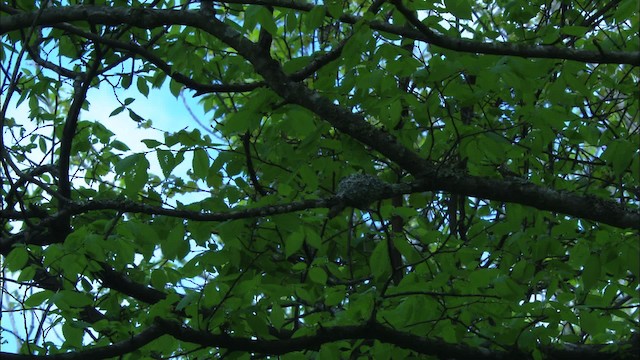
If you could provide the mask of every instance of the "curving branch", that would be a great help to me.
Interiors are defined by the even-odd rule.
[[[529,353],[516,348],[501,350],[447,343],[437,338],[430,338],[396,330],[372,321],[352,326],[340,326],[325,328],[319,326],[314,335],[273,340],[237,337],[226,334],[214,334],[207,331],[194,329],[173,320],[156,318],[154,325],[128,340],[111,345],[87,350],[62,354],[43,356],[22,354],[0,353],[4,359],[22,360],[27,359],[83,359],[89,357],[100,359],[113,357],[134,351],[163,335],[169,335],[178,340],[207,347],[219,348],[231,351],[241,351],[277,355],[303,350],[317,350],[324,344],[342,340],[367,339],[392,344],[421,354],[434,356],[438,358],[473,359],[505,359],[516,358],[529,359]],[[632,358],[640,347],[640,338],[636,337],[622,343],[603,345],[580,345],[546,346],[541,349],[546,359],[571,359],[582,360],[599,359],[606,355],[615,358]],[[105,286],[149,304],[154,304],[166,297],[165,293],[132,281],[103,263],[99,275]],[[92,315],[97,320],[101,319],[100,312]],[[454,296],[466,296],[453,294],[443,294]],[[468,296],[484,296],[486,295],[465,295]]]
[[[121,273],[115,270],[106,263],[100,262],[99,264],[102,269],[95,274],[102,280],[102,285],[143,302],[150,304],[154,304],[166,298],[167,294],[161,291],[133,281],[133,280]]]
[[[134,43],[127,43],[120,41],[103,37],[99,35],[84,31],[74,26],[63,23],[55,26],[55,27],[85,38],[97,43],[103,44],[113,48],[135,54],[147,60],[174,80],[188,88],[194,90],[198,94],[212,93],[243,92],[248,92],[265,85],[261,82],[238,84],[206,84],[198,82],[183,74],[173,70],[172,66],[148,49]]]
[[[101,64],[102,54],[100,47],[96,46],[95,56],[87,67],[86,73],[78,73],[74,79],[73,88],[74,92],[72,101],[67,114],[60,140],[60,149],[58,167],[58,187],[57,192],[64,198],[71,199],[70,165],[72,145],[76,132],[80,112],[85,101],[92,81],[97,75]],[[57,237],[63,239],[71,231],[70,218],[68,215],[60,218],[58,222],[51,224],[53,232],[58,233]],[[63,210],[66,205],[66,202],[61,202],[58,207]]]
[[[640,65],[640,51],[629,52],[617,51],[605,52],[601,51],[578,50],[545,45],[530,45],[494,42],[490,43],[450,37],[430,31],[423,31],[394,25],[380,21],[372,21],[367,24],[373,29],[394,34],[435,45],[447,49],[460,52],[538,58],[564,59],[590,63]],[[39,16],[37,12],[26,13],[26,12],[17,13],[14,9],[2,3],[0,10],[13,15],[0,17],[0,35],[12,31],[36,25],[52,26],[63,22],[89,20],[98,23],[113,25],[124,23],[145,28],[158,27],[160,18],[174,18],[173,22],[163,25],[194,25],[186,18],[211,18],[201,13],[194,11],[188,11],[84,6],[57,7],[44,9]],[[299,10],[310,11],[315,7],[310,4],[294,1],[279,1],[253,1],[252,4],[292,8]],[[363,20],[360,16],[344,15],[338,19],[346,23],[354,24]],[[229,1],[233,3],[246,3],[246,1]],[[120,20],[123,16],[130,19],[126,21]],[[145,23],[139,23],[143,18]]]
[[[7,255],[16,243],[40,245],[48,245],[64,241],[64,237],[51,235],[46,229],[51,226],[70,216],[82,214],[90,211],[109,210],[114,210],[126,213],[135,213],[153,215],[159,215],[197,221],[222,221],[269,216],[317,208],[327,208],[340,201],[335,197],[326,199],[308,200],[283,204],[266,206],[257,208],[237,209],[224,212],[211,213],[179,209],[169,209],[161,207],[148,205],[127,200],[95,200],[82,203],[70,202],[59,212],[39,222],[38,227],[39,231],[32,229],[7,237],[0,237],[0,254]],[[0,214],[2,218],[25,219],[30,213],[23,213],[10,210],[2,210]]]
[[[503,42],[484,42],[452,37],[436,33],[430,30],[424,32],[420,27],[416,29],[393,25],[383,21],[371,21],[367,23],[372,29],[398,35],[430,44],[446,49],[460,52],[538,58],[561,59],[590,63],[640,65],[640,51],[629,52],[617,51],[599,51],[579,50],[548,45],[535,45],[515,44]],[[231,0],[224,3],[247,4],[252,4],[285,8],[308,12],[312,11],[317,5],[297,0],[256,0],[250,2],[246,0]],[[363,21],[362,17],[349,14],[344,14],[337,19],[345,23],[354,24]],[[332,17],[327,9],[325,16]],[[402,3],[398,0],[393,0],[394,4]],[[410,14],[409,9],[407,14],[402,14],[406,16]]]
[[[302,350],[317,350],[324,344],[341,340],[366,339],[376,340],[403,348],[412,350],[420,354],[429,355],[442,359],[488,359],[527,359],[531,357],[529,353],[518,349],[510,351],[495,350],[479,347],[473,347],[463,344],[455,344],[447,343],[441,340],[419,336],[396,330],[372,321],[353,326],[319,327],[315,335],[303,336],[285,340],[255,340],[248,338],[239,338],[226,335],[215,335],[205,331],[196,330],[173,321],[161,320],[156,321],[165,332],[182,341],[213,347],[220,347],[224,349],[277,355]],[[548,346],[542,350],[548,360],[563,359],[571,359],[592,360],[601,359],[607,355],[613,356],[622,355],[633,356],[634,352],[640,345],[640,341],[622,344],[573,346],[571,349]]]
[[[127,43],[84,31],[74,26],[67,23],[62,22],[54,26],[54,27],[85,38],[96,43],[107,45],[115,49],[123,50],[142,57],[150,62],[165,73],[174,80],[188,88],[196,92],[195,96],[210,93],[235,93],[248,92],[256,89],[265,86],[264,82],[260,81],[249,83],[219,84],[207,84],[198,82],[187,76],[172,69],[172,65],[169,64],[149,50],[134,43]],[[313,58],[307,66],[289,76],[294,81],[302,81],[315,73],[323,67],[333,61],[339,58],[345,45],[348,40],[347,38],[330,51],[326,53]],[[38,53],[30,50],[29,53],[37,63],[54,71],[59,74],[69,78],[75,78],[77,74],[72,71],[55,64],[40,59]],[[20,12],[12,8],[5,9],[6,5],[0,4],[0,9],[11,14],[20,14]],[[0,19],[0,33],[3,33],[4,25]]]
[[[495,200],[522,204],[544,210],[562,213],[622,228],[640,229],[640,210],[625,207],[615,202],[588,195],[579,195],[570,192],[541,187],[519,179],[500,180],[470,176],[460,171],[446,171],[434,169],[432,175],[421,178],[411,183],[395,184],[387,184],[378,191],[367,193],[367,200],[371,202],[391,198],[398,195],[440,190]],[[222,221],[269,216],[317,208],[342,209],[346,206],[353,206],[338,195],[322,199],[312,199],[282,204],[277,204],[254,208],[238,209],[214,213],[180,209],[169,209],[126,200],[93,200],[85,202],[69,202],[62,211],[43,220],[38,224],[40,228],[48,228],[62,219],[92,211],[110,210],[151,215],[159,215],[197,221]],[[58,236],[47,236],[47,232],[37,233],[31,232],[22,232],[6,238],[0,238],[0,254],[6,255],[16,243],[46,245],[65,240]],[[23,219],[32,214],[3,209],[0,214],[4,218]]]
[[[371,147],[413,174],[421,183],[420,190],[443,190],[471,196],[532,206],[542,210],[554,211],[602,222],[623,228],[628,227],[640,230],[640,210],[627,208],[612,201],[589,196],[584,196],[543,187],[523,180],[497,180],[470,175],[460,170],[449,168],[441,168],[422,158],[416,153],[405,147],[392,135],[369,124],[362,116],[334,103],[329,99],[299,83],[295,83],[289,80],[278,63],[269,57],[256,51],[256,45],[228,26],[214,19],[205,25],[205,30],[237,50],[244,57],[253,64],[256,70],[261,74],[272,89],[287,101],[304,107],[318,115],[342,132]]]
[[[108,346],[62,354],[43,356],[0,352],[3,359],[14,360],[41,359],[56,359],[67,360],[93,358],[102,359],[121,355],[138,349],[161,336],[166,334],[184,342],[233,351],[278,355],[303,350],[318,350],[322,345],[342,340],[367,339],[395,345],[425,355],[429,355],[444,359],[513,359],[530,359],[531,355],[525,351],[514,348],[510,351],[468,346],[464,344],[451,344],[438,339],[432,339],[392,329],[375,322],[367,322],[360,325],[331,327],[327,328],[319,327],[315,334],[288,339],[272,340],[264,340],[236,337],[225,334],[213,334],[209,332],[192,328],[174,321],[157,318],[154,325],[128,340]],[[568,347],[547,346],[542,349],[545,359],[552,360],[558,359],[595,360],[605,358],[637,358],[636,352],[640,347],[640,341],[633,339],[624,343],[603,345],[580,345]]]

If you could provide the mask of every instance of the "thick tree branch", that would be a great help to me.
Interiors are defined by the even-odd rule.
[[[4,359],[13,360],[40,359],[102,359],[121,355],[140,348],[164,334],[168,334],[181,341],[211,347],[235,351],[276,355],[305,350],[317,350],[324,344],[342,340],[363,339],[376,340],[414,351],[420,354],[429,355],[442,359],[488,359],[531,359],[530,353],[514,349],[510,352],[450,343],[435,339],[431,339],[392,329],[377,323],[365,323],[360,325],[325,328],[320,327],[315,335],[311,335],[281,340],[265,340],[235,337],[224,334],[215,334],[205,331],[196,330],[171,320],[156,319],[156,324],[128,340],[108,346],[76,352],[54,355],[43,356],[0,353]],[[545,359],[551,360],[560,359],[593,360],[605,358],[637,358],[638,345],[635,341],[621,344],[599,345],[582,345],[567,347],[555,347],[549,346],[544,348]]]
[[[640,52],[598,52],[594,51],[578,50],[566,47],[562,48],[548,45],[530,45],[494,42],[490,43],[474,41],[465,39],[453,38],[436,33],[420,21],[410,10],[403,6],[401,0],[393,0],[394,5],[409,21],[413,25],[419,30],[423,37],[418,39],[437,46],[454,51],[483,54],[501,55],[534,58],[546,58],[572,60],[590,63],[604,63],[640,65]]]
[[[92,81],[97,75],[101,65],[102,55],[100,48],[96,46],[95,54],[91,64],[87,68],[86,73],[76,75],[73,86],[74,92],[72,101],[67,114],[60,140],[60,150],[58,158],[58,192],[63,198],[71,199],[70,167],[72,144],[76,134],[77,125],[80,113]],[[51,224],[52,231],[59,239],[63,240],[71,229],[69,216],[63,216],[55,223]],[[67,204],[66,202],[59,202],[59,209],[64,209]]]
[[[510,352],[468,346],[463,344],[452,344],[436,339],[432,339],[392,329],[377,323],[366,323],[354,326],[343,326],[327,328],[319,328],[316,334],[284,340],[255,340],[248,338],[238,338],[225,335],[215,335],[208,332],[195,330],[172,321],[157,320],[164,331],[180,340],[205,346],[218,347],[233,350],[277,355],[300,350],[318,350],[322,344],[341,340],[360,339],[373,339],[415,351],[420,354],[431,355],[441,359],[510,359],[514,358],[525,359],[531,358],[529,354],[515,349]],[[617,355],[618,347],[614,345],[583,345],[570,348],[554,347],[546,347],[543,351],[549,360],[556,359],[577,359],[576,353],[581,360],[593,359],[600,359],[608,353],[613,356]],[[627,344],[626,353],[631,356],[633,348]]]
[[[123,50],[139,56],[150,62],[174,80],[193,90],[198,94],[213,93],[244,92],[248,92],[265,85],[263,82],[236,84],[206,84],[198,82],[187,76],[181,73],[174,71],[171,65],[162,59],[150,50],[134,43],[127,43],[86,32],[68,24],[60,24],[55,26],[76,35],[84,37],[97,43],[107,45],[115,49]]]
[[[251,62],[273,90],[289,102],[300,105],[317,114],[341,131],[378,151],[410,172],[421,182],[420,190],[443,190],[466,195],[532,206],[542,210],[554,211],[609,224],[619,227],[640,229],[640,211],[632,209],[627,209],[611,201],[587,196],[583,196],[538,186],[528,182],[500,180],[472,176],[455,169],[440,169],[401,144],[392,135],[371,125],[361,116],[343,107],[336,105],[329,99],[299,83],[290,82],[277,62],[256,51],[256,45],[228,26],[214,19],[206,30],[237,50],[241,55]]]
[[[20,178],[14,183],[11,186],[9,190],[4,198],[5,203],[3,204],[7,210],[12,209],[17,200],[16,197],[19,196],[19,189],[24,188],[29,184],[29,179],[34,178],[41,175],[45,173],[49,173],[57,178],[58,170],[55,166],[49,165],[42,165],[25,172],[26,177]]]
[[[605,52],[582,50],[546,45],[534,45],[493,42],[485,42],[451,37],[435,33],[430,30],[426,32],[419,29],[418,30],[394,25],[381,21],[372,21],[367,24],[373,29],[428,43],[445,49],[468,53],[488,54],[536,58],[564,59],[590,63],[603,63],[640,65],[640,51],[630,52],[615,51]],[[310,12],[317,6],[303,1],[293,0],[256,0],[250,2],[246,0],[232,0],[224,2],[240,4],[253,4],[278,7]],[[344,14],[337,19],[345,23],[353,24],[362,21],[362,17],[349,14]],[[326,17],[333,17],[327,10]]]
[[[541,187],[519,179],[501,180],[470,176],[462,172],[442,171],[436,169],[433,176],[419,179],[411,183],[399,184],[389,184],[383,191],[371,195],[370,202],[391,198],[398,195],[440,190],[466,195],[531,206],[538,209],[567,214],[584,219],[596,221],[620,228],[640,229],[640,211],[628,208],[609,200]],[[222,221],[269,216],[317,208],[330,208],[344,204],[339,197],[334,196],[323,199],[313,199],[283,204],[276,204],[258,208],[238,209],[215,213],[178,209],[171,209],[139,203],[127,200],[94,200],[81,203],[71,202],[61,211],[43,220],[38,224],[41,228],[45,228],[65,217],[82,214],[91,211],[114,210],[123,212],[165,216],[197,221]],[[15,243],[46,245],[63,240],[45,234],[35,234],[31,231],[19,233],[10,237],[0,239],[0,254],[7,255]],[[11,210],[1,210],[0,216],[4,218],[24,219],[25,214]]]
[[[29,27],[33,24],[52,26],[63,22],[89,20],[98,23],[113,25],[123,23],[146,28],[155,27],[161,25],[158,21],[165,19],[164,25],[192,25],[186,18],[211,18],[195,11],[159,10],[154,9],[97,7],[87,6],[60,7],[44,9],[39,17],[37,12],[27,13],[16,13],[16,10],[6,5],[0,5],[0,11],[15,14],[0,17],[0,35],[12,31]],[[449,37],[430,31],[426,32],[393,25],[380,21],[373,21],[368,24],[372,29],[399,35],[432,44],[447,49],[461,52],[539,58],[564,59],[592,63],[604,63],[640,65],[640,51],[630,52],[613,51],[609,52],[603,52],[562,48],[553,46],[516,44],[495,42],[491,43]],[[253,1],[252,4],[268,5],[292,8],[307,11],[312,9],[314,5],[289,1]],[[338,19],[344,22],[354,24],[363,19],[352,15],[343,15]],[[166,22],[166,19],[175,19],[171,22]]]
[[[150,304],[154,304],[166,298],[167,294],[156,289],[148,287],[142,284],[134,282],[130,278],[115,270],[105,263],[100,263],[102,270],[97,275],[102,281],[103,286],[107,287],[114,290],[143,302]]]
[[[60,142],[60,151],[58,169],[59,176],[58,185],[58,192],[65,198],[71,198],[71,192],[69,175],[69,171],[72,143],[76,133],[77,124],[82,106],[86,98],[88,90],[93,79],[95,77],[100,66],[101,59],[97,57],[93,59],[91,66],[87,69],[87,73],[81,74],[77,74],[73,84],[74,92],[73,99],[66,118]]]
[[[61,242],[64,238],[50,234],[47,228],[70,216],[82,214],[89,211],[106,210],[114,210],[129,213],[135,213],[173,217],[197,221],[222,221],[269,216],[316,208],[329,208],[340,200],[335,197],[326,199],[308,200],[277,205],[212,213],[177,209],[170,209],[138,203],[132,201],[110,200],[98,200],[81,203],[69,202],[65,208],[54,215],[42,220],[37,224],[40,231],[32,229],[7,237],[0,237],[0,254],[7,255],[14,245],[18,243],[41,245],[41,246]],[[0,214],[1,218],[24,219],[21,213],[11,210],[1,210]]]
[[[42,356],[0,352],[3,359],[13,360],[42,359],[68,360],[77,359],[104,359],[126,354],[138,349],[165,334],[170,335],[179,340],[208,347],[222,348],[227,350],[276,355],[305,350],[317,350],[324,344],[342,340],[363,339],[376,340],[412,350],[420,354],[429,355],[442,359],[524,359],[531,358],[529,353],[514,349],[510,352],[450,343],[435,339],[431,339],[392,329],[376,323],[365,323],[360,325],[325,328],[320,327],[314,335],[305,336],[281,340],[265,340],[235,337],[224,334],[219,335],[193,329],[172,320],[156,319],[156,324],[127,340],[112,345],[76,352]],[[577,345],[561,347],[547,346],[542,350],[548,360],[562,359],[591,360],[606,358],[637,359],[638,342],[633,340],[622,344],[598,345]]]
[[[208,93],[229,93],[248,92],[266,85],[262,81],[250,83],[224,84],[206,84],[198,82],[183,74],[173,70],[172,66],[156,55],[151,51],[134,43],[127,43],[105,37],[87,32],[69,24],[63,22],[53,26],[55,27],[85,38],[94,42],[110,46],[115,49],[124,50],[142,57],[155,65],[173,79],[188,88],[196,91],[196,95],[200,95]],[[333,49],[326,53],[312,59],[309,64],[302,69],[290,75],[290,78],[294,81],[301,81],[307,78],[329,63],[339,58],[347,40],[344,40]],[[40,59],[38,54],[34,52],[29,52],[35,61],[61,75],[71,78],[75,77],[75,73],[67,69]],[[0,33],[4,28],[0,19]],[[18,14],[13,8],[9,13]]]

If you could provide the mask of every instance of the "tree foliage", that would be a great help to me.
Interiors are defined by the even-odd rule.
[[[21,344],[18,353],[1,353],[4,359],[28,359],[60,354],[66,359],[105,358],[328,358],[507,358],[560,359],[633,358],[640,350],[637,335],[639,304],[640,159],[638,6],[636,1],[529,1],[329,0],[315,2],[283,0],[183,1],[166,0],[4,1],[0,1],[2,94],[1,125],[2,228],[0,250],[3,257],[2,342]],[[134,151],[123,130],[100,123],[94,109],[103,90],[120,94],[126,89],[139,95],[121,100],[110,116],[126,114],[141,128],[154,129],[154,121],[132,107],[154,92],[168,91],[201,107],[207,116],[177,120],[201,125],[143,140],[146,151]]]

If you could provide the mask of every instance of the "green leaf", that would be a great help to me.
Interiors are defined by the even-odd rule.
[[[36,268],[32,266],[28,266],[30,267],[23,268],[20,272],[18,279],[19,282],[24,282],[33,280],[36,274]]]
[[[524,351],[531,351],[536,347],[537,343],[537,339],[535,335],[532,331],[531,332],[530,330],[522,332],[518,338],[518,348]]]
[[[151,277],[151,284],[154,288],[159,289],[164,289],[164,288],[168,281],[166,274],[164,271],[157,269],[152,272]]]
[[[24,246],[17,246],[6,256],[4,264],[9,271],[17,271],[23,269],[27,265],[29,258],[29,254],[27,250]]]
[[[119,114],[126,109],[125,106],[121,106],[119,107],[118,107],[110,113],[109,117],[111,117],[115,116]]]
[[[171,174],[172,170],[178,165],[178,163],[170,150],[163,150],[159,149],[157,152],[157,158],[162,171],[164,176],[167,177]]]
[[[305,191],[310,193],[316,191],[318,184],[318,178],[316,174],[313,169],[307,166],[302,166],[299,170],[300,175],[302,180],[306,185]]]
[[[136,165],[144,156],[140,154],[134,154],[126,157],[122,159],[115,164],[115,170],[117,174],[122,174],[133,169]]]
[[[244,29],[248,30],[249,33],[255,29],[258,22],[258,13],[265,7],[258,5],[248,5],[244,11],[244,18],[243,25]]]
[[[210,241],[214,232],[212,223],[205,222],[189,221],[187,229],[194,240],[200,245],[204,245],[208,241]]]
[[[285,320],[285,314],[282,308],[282,307],[277,304],[273,304],[271,309],[270,318],[271,321],[273,325],[276,329],[280,329],[283,325]]]
[[[302,69],[306,66],[308,65],[312,58],[308,57],[302,56],[289,60],[283,64],[283,69],[287,74],[291,74]]]
[[[588,257],[583,269],[582,273],[582,277],[583,283],[586,289],[593,289],[598,281],[600,280],[601,272],[601,262],[600,257],[597,253]]]
[[[169,88],[172,95],[177,98],[182,90],[183,86],[182,84],[172,79],[171,78]]]
[[[111,142],[111,146],[115,149],[122,151],[127,151],[131,149],[127,146],[127,145],[120,141],[116,140],[115,140]]]
[[[580,37],[586,34],[590,29],[589,27],[579,26],[565,26],[561,28],[560,29],[560,33],[567,35],[570,35]]]
[[[391,272],[391,268],[389,255],[386,240],[378,242],[370,257],[370,267],[371,273],[377,281],[384,281],[390,276]]]
[[[332,287],[327,289],[325,299],[325,304],[328,306],[335,306],[345,301],[346,297],[346,289],[343,287]]]
[[[131,86],[132,78],[130,75],[122,75],[121,78],[121,85],[124,89],[128,89]]]
[[[611,165],[615,175],[618,176],[622,175],[629,167],[633,158],[640,156],[640,151],[638,151],[637,144],[633,144],[629,141],[623,140],[615,140],[608,144],[606,149],[602,155],[602,159]]]
[[[192,164],[192,169],[195,177],[199,179],[205,179],[209,171],[209,158],[207,153],[203,148],[198,148],[194,150]]]
[[[82,278],[81,281],[82,288],[85,292],[89,292],[93,290],[94,287],[93,286],[86,278]]]
[[[317,127],[314,121],[314,114],[305,109],[296,106],[287,112],[286,118],[287,128],[291,136],[305,137],[314,132],[317,128]]]
[[[181,226],[174,226],[170,231],[167,236],[165,240],[161,242],[161,249],[164,256],[168,259],[183,259],[189,252],[190,248],[188,240],[185,240],[185,229]]]
[[[605,324],[608,319],[604,319],[598,315],[598,312],[588,311],[580,311],[580,325],[582,330],[590,334],[597,334],[607,330]]]
[[[116,163],[115,168],[116,173],[123,175],[123,179],[125,183],[125,193],[130,196],[136,196],[137,193],[142,190],[147,183],[148,183],[149,177],[148,173],[149,163],[143,154],[134,154],[122,159]]]
[[[444,0],[445,9],[457,18],[471,20],[472,18],[472,11],[470,2],[467,0]]]
[[[308,275],[311,280],[312,281],[321,285],[325,285],[327,281],[328,277],[326,273],[322,268],[318,267],[312,267],[309,271]]]
[[[202,298],[202,306],[209,306],[211,307],[219,304],[221,298],[220,291],[220,287],[213,283],[208,283],[205,287]]]
[[[155,148],[161,145],[162,145],[162,143],[156,140],[152,139],[144,139],[140,141],[145,144],[148,148]]]
[[[340,18],[340,17],[343,13],[343,1],[339,0],[327,0],[324,2],[330,15],[334,18]]]
[[[269,332],[268,326],[265,322],[265,319],[254,314],[249,314],[246,321],[253,333],[257,336],[262,336],[260,337],[268,336]]]
[[[84,331],[83,327],[75,325],[75,322],[65,322],[62,326],[62,331],[65,340],[65,344],[66,344],[75,348],[82,348],[82,342],[84,335]]]
[[[48,290],[38,292],[34,293],[31,295],[26,299],[24,304],[26,308],[30,308],[38,306],[44,303],[44,301],[51,299],[54,294],[52,291]]]
[[[62,290],[57,293],[55,298],[56,300],[56,305],[74,308],[81,308],[92,304],[92,298],[87,294],[78,292],[70,290]]]
[[[135,112],[133,110],[129,109],[128,108],[128,112],[131,119],[137,122],[144,122],[145,120]]]
[[[509,277],[502,276],[495,281],[495,286],[496,294],[507,299],[514,300],[520,299],[524,294],[525,290],[521,287],[513,280]]]
[[[240,132],[242,133],[248,130],[254,129],[260,121],[261,115],[255,112],[250,109],[243,109],[243,110],[233,113],[225,123],[223,128],[221,130],[226,134],[231,134]]]
[[[323,24],[326,13],[326,7],[319,5],[315,5],[311,11],[306,14],[305,24],[307,31],[312,31],[318,28]]]
[[[363,49],[366,49],[369,44],[370,39],[371,31],[368,27],[360,27],[349,39],[345,45],[342,52],[342,56],[344,60],[344,64],[349,68],[353,68],[359,63],[362,56]]]
[[[140,93],[146,97],[148,97],[149,92],[149,88],[146,79],[142,77],[138,77],[137,80],[137,88]]]
[[[39,137],[38,140],[38,144],[40,151],[44,153],[45,152],[47,151],[47,144],[46,140],[42,137]]]
[[[285,255],[287,258],[291,256],[300,250],[303,244],[304,240],[304,233],[301,231],[297,231],[292,233],[286,238],[285,245]]]
[[[304,234],[305,232],[305,239],[308,244],[313,247],[317,249],[321,249],[322,247],[322,240],[319,234],[317,233],[313,230],[309,229],[305,229]]]
[[[257,22],[269,33],[274,36],[278,36],[278,29],[276,24],[270,11],[265,7],[261,6],[257,6],[258,9],[255,14]]]

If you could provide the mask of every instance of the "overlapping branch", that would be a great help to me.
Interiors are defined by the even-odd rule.
[[[461,194],[526,205],[540,209],[572,215],[580,218],[599,222],[622,228],[640,229],[640,211],[623,207],[615,202],[588,195],[581,195],[537,186],[519,179],[500,180],[470,176],[460,172],[447,172],[435,169],[433,176],[420,178],[411,183],[389,185],[384,191],[371,195],[371,202],[390,198],[398,195],[439,190],[443,190]],[[317,208],[331,208],[340,205],[342,199],[336,196],[322,199],[313,199],[253,208],[235,209],[219,212],[209,212],[181,209],[172,209],[126,200],[94,200],[83,202],[69,202],[64,209],[40,222],[39,227],[45,229],[65,218],[93,211],[107,210],[152,215],[158,215],[197,221],[210,221],[215,222],[250,218],[265,217]],[[7,238],[0,238],[0,254],[7,254],[15,243],[21,243],[47,245],[47,241],[61,241],[61,237],[47,237],[44,231],[41,237],[31,231],[30,233],[19,233]],[[1,209],[0,214],[3,218],[24,219],[33,214]]]
[[[460,52],[538,58],[564,59],[590,63],[605,63],[640,65],[640,51],[631,52],[615,51],[597,51],[581,50],[545,45],[514,44],[502,42],[482,42],[474,40],[455,38],[436,33],[423,25],[417,28],[410,28],[394,25],[381,21],[372,21],[367,24],[373,29],[431,44],[446,49]],[[318,6],[304,1],[292,0],[258,0],[254,1],[240,0],[223,1],[227,3],[263,5],[309,12]],[[344,23],[355,24],[364,18],[346,13],[337,18]],[[414,18],[408,10],[405,14],[403,5],[400,9],[406,17]],[[328,9],[325,16],[332,17]],[[400,0],[395,0],[394,4],[401,4]]]
[[[592,63],[605,63],[640,65],[640,51],[629,52],[619,51],[600,51],[578,50],[553,46],[516,44],[496,42],[482,42],[458,38],[454,38],[428,31],[403,27],[380,21],[372,21],[367,24],[373,29],[432,44],[447,49],[461,52],[537,58],[544,58],[561,59]],[[160,10],[152,9],[129,9],[86,6],[60,7],[44,9],[39,17],[36,12],[30,13],[16,13],[15,9],[4,5],[0,5],[0,11],[16,14],[11,16],[0,17],[0,34],[31,26],[35,20],[36,25],[53,25],[69,21],[89,20],[101,23],[114,25],[123,22],[115,20],[123,16],[132,18],[129,24],[145,28],[159,26],[156,22],[160,18],[175,18],[174,24],[189,25],[180,20],[198,13],[194,11]],[[251,4],[285,7],[300,10],[311,11],[315,5],[296,1],[278,0],[260,1],[251,1]],[[359,16],[348,15],[342,15],[339,20],[346,23],[354,24],[362,20]],[[247,1],[228,1],[232,3],[247,3]],[[114,20],[108,19],[114,15]],[[146,22],[140,24],[140,19]]]
[[[174,24],[194,26],[211,34],[234,48],[253,65],[271,88],[288,102],[300,105],[322,117],[336,128],[378,151],[414,175],[420,184],[411,191],[443,190],[482,198],[522,204],[545,210],[563,213],[624,228],[640,229],[640,212],[635,209],[626,208],[613,201],[546,188],[522,181],[499,180],[467,175],[459,170],[438,168],[401,144],[391,135],[367,123],[364,118],[322,96],[303,85],[292,80],[284,73],[280,65],[264,52],[259,51],[258,46],[224,23],[196,12],[95,7],[76,7],[47,9],[38,17],[29,13],[16,14],[1,22],[1,34],[19,25],[28,26],[36,19],[40,24],[53,26],[65,21],[85,20],[110,25],[125,23],[134,26],[149,28]],[[219,214],[200,214],[182,210],[170,210],[132,203],[96,202],[84,204],[76,204],[70,212],[76,214],[90,210],[118,209],[124,211],[182,217],[205,221],[218,221],[249,216],[264,216],[316,207],[326,207],[327,203],[315,201],[290,204],[264,212],[264,209],[242,211],[237,213]]]

